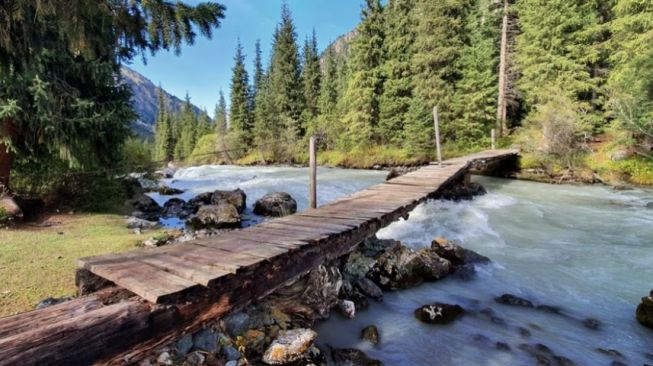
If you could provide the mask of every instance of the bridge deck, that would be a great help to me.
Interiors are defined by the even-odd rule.
[[[437,193],[439,189],[468,170],[473,163],[486,160],[503,159],[518,152],[512,150],[494,150],[445,161],[442,166],[430,165],[317,208],[281,218],[270,220],[249,228],[225,233],[219,236],[159,248],[78,259],[78,266],[110,281],[154,303],[173,301],[179,296],[199,287],[219,288],[221,279],[259,265],[307,246],[317,246],[325,249],[335,242],[352,246],[373,231],[354,235],[380,225],[370,225],[373,221],[392,222],[424,200]],[[353,241],[348,244],[341,241]]]

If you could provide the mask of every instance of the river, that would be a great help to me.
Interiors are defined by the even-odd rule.
[[[541,344],[578,365],[610,365],[613,360],[629,365],[653,364],[653,331],[639,325],[634,318],[635,307],[653,286],[653,210],[644,206],[653,200],[653,190],[616,191],[602,186],[560,186],[520,181],[475,177],[488,191],[487,195],[465,202],[430,201],[417,207],[408,219],[395,222],[378,233],[378,237],[397,239],[414,248],[428,246],[435,236],[458,240],[464,246],[492,259],[492,264],[477,266],[477,276],[470,281],[452,277],[415,288],[386,294],[383,303],[374,303],[350,321],[336,315],[317,326],[321,346],[358,348],[389,365],[535,365],[536,360],[519,346]],[[288,192],[298,200],[299,211],[307,207],[307,170],[302,168],[205,166],[180,170],[167,184],[189,190],[180,197],[187,199],[198,193],[212,190],[241,188],[248,194],[246,214],[251,224],[260,221],[251,211],[252,203],[265,193],[276,190]],[[318,174],[318,202],[322,204],[382,181],[386,172],[320,168]],[[413,310],[421,305],[435,301],[459,304],[469,313],[451,325],[439,326],[423,324],[413,318]],[[494,303],[494,297],[506,293],[515,294],[539,304],[560,308],[561,314],[528,308],[518,308]],[[360,329],[371,324],[377,325],[381,335],[381,344],[373,346],[359,339]],[[599,330],[588,329],[582,322],[588,318],[598,319]],[[618,350],[624,357],[610,356],[598,352],[597,348]],[[511,351],[497,350],[496,342],[507,343]]]

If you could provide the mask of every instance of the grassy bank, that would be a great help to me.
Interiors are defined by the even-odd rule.
[[[74,282],[75,260],[80,257],[131,250],[144,240],[150,237],[153,233],[137,235],[126,229],[123,216],[108,214],[82,214],[68,215],[53,215],[40,225],[26,225],[9,229],[0,230],[0,292],[0,317],[33,309],[34,305],[46,297],[58,297],[74,295],[76,290]]]

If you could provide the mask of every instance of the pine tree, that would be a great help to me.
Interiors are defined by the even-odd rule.
[[[467,35],[466,44],[462,51],[458,64],[461,74],[461,78],[456,87],[457,98],[455,107],[457,118],[452,122],[456,127],[456,140],[459,145],[466,147],[477,145],[480,140],[487,136],[496,123],[497,95],[499,52],[497,45],[500,39],[501,22],[500,13],[494,9],[493,0],[475,0],[473,6],[470,10],[464,26]]]
[[[197,116],[194,111],[188,95],[187,95],[179,118],[179,138],[176,144],[175,151],[175,160],[183,160],[191,156],[193,149],[194,149],[197,136]]]
[[[653,1],[618,0],[613,8],[615,19],[609,24],[613,35],[610,44],[612,54],[610,59],[613,65],[613,69],[610,75],[608,86],[610,93],[610,109],[616,120],[618,126],[631,133],[634,138],[644,149],[643,154],[649,154],[653,143],[653,49],[650,44],[653,40]]]
[[[157,91],[158,110],[155,126],[155,148],[154,155],[157,160],[172,160],[174,153],[174,149],[175,143],[172,128],[171,117],[166,97],[160,85]]]
[[[211,133],[214,129],[213,122],[209,116],[205,108],[204,110],[202,110],[197,119],[197,123],[196,136],[195,140],[198,141],[202,137],[206,135]]]
[[[255,99],[263,81],[264,75],[264,71],[262,61],[262,56],[261,51],[260,40],[257,39],[255,46],[254,71],[252,92],[254,99]]]
[[[325,52],[324,57],[319,96],[318,101],[318,107],[319,115],[310,131],[311,134],[322,134],[326,140],[327,147],[332,148],[337,140],[339,134],[337,121],[339,117],[337,111],[339,96],[338,63],[337,57],[333,48],[329,47]]]
[[[403,127],[406,121],[412,95],[412,80],[411,59],[414,52],[413,44],[415,37],[412,16],[412,10],[414,6],[415,0],[390,0],[385,8],[385,28],[384,49],[386,58],[382,68],[384,81],[383,90],[380,100],[380,110],[378,132],[379,137],[382,143],[390,143],[401,144],[403,140]]]
[[[0,13],[3,20],[0,24],[0,94],[10,98],[0,98],[0,134],[0,186],[8,186],[14,158],[21,160],[54,159],[67,162],[73,167],[108,166],[118,160],[120,147],[128,134],[128,125],[136,116],[131,108],[127,89],[119,83],[119,62],[132,60],[136,55],[155,52],[161,49],[173,49],[178,53],[183,43],[193,44],[197,30],[209,38],[224,16],[224,7],[216,3],[203,3],[196,6],[190,6],[182,2],[140,1],[100,1],[91,6],[85,2],[61,0],[25,1],[9,0],[0,2]]]
[[[380,0],[366,0],[366,6],[362,11],[362,22],[357,26],[358,33],[351,47],[351,56],[348,64],[351,74],[348,81],[347,91],[344,96],[346,113],[342,121],[347,129],[346,135],[343,140],[345,148],[360,147],[368,146],[373,143],[375,129],[379,119],[379,100],[382,89],[382,82],[381,67],[384,57],[383,52],[384,28],[383,10]]]
[[[249,81],[248,74],[245,65],[245,57],[241,43],[238,41],[236,52],[234,59],[235,64],[232,70],[231,88],[230,95],[229,131],[235,143],[241,146],[247,146],[251,141],[251,132],[253,123],[250,109],[251,105]]]
[[[461,79],[462,74],[458,66],[462,51],[466,44],[464,27],[472,0],[433,1],[429,0],[418,0],[414,10],[416,27],[415,52],[412,59],[413,71],[413,97],[405,127],[405,147],[412,153],[425,153],[433,150],[434,139],[432,110],[435,105],[439,106],[440,128],[443,139],[455,140],[457,127],[454,123],[459,114],[456,108],[456,83]]]
[[[267,118],[271,129],[270,133],[276,138],[282,138],[287,146],[292,147],[294,141],[301,136],[305,127],[301,125],[300,115],[303,108],[301,74],[300,59],[296,40],[297,36],[291,14],[288,8],[284,3],[281,12],[281,20],[275,32],[272,48],[272,55],[269,70],[267,74],[267,101],[270,108]]]
[[[316,34],[314,29],[311,38],[306,40],[303,49],[303,62],[302,75],[304,107],[303,118],[307,123],[314,120],[318,113],[318,102],[320,90],[321,75],[320,62]]]
[[[528,107],[531,111],[539,104],[544,104],[555,94],[561,93],[566,97],[577,102],[579,108],[589,111],[595,108],[592,104],[593,95],[600,92],[597,88],[601,81],[590,72],[594,63],[600,60],[600,49],[597,45],[601,38],[601,29],[599,25],[597,2],[580,0],[555,0],[549,1],[523,0],[515,4],[522,32],[517,38],[517,49],[516,62],[521,74],[518,84],[518,88],[524,96]],[[592,118],[592,114],[585,114],[585,122]]]
[[[214,119],[215,121],[215,133],[219,136],[225,136],[227,129],[227,110],[226,101],[222,90],[220,90],[219,95],[219,100],[216,106]]]

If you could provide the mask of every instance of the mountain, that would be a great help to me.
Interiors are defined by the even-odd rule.
[[[158,108],[157,97],[158,87],[143,75],[123,65],[121,71],[122,81],[132,89],[132,106],[140,118],[132,123],[132,130],[139,136],[150,139],[154,136],[154,127]],[[163,90],[171,110],[175,113],[181,110],[184,101],[177,97]],[[197,114],[201,111],[198,107],[193,105],[193,108]]]
[[[358,33],[357,27],[349,32],[340,36],[327,47],[327,49],[332,48],[337,56],[341,56],[346,57],[349,55],[350,46],[352,42],[355,38]]]

